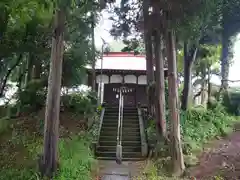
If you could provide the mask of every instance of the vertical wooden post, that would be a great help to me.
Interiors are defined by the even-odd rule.
[[[180,126],[179,108],[178,97],[177,75],[176,57],[175,38],[173,30],[171,30],[167,32],[166,33],[167,56],[168,60],[168,79],[169,87],[168,89],[169,93],[169,97],[168,102],[169,100],[170,122],[170,134],[171,150],[173,167],[173,171],[175,175],[179,176],[183,173],[185,168],[183,156],[181,143]]]

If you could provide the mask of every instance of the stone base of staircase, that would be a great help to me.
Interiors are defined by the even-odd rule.
[[[120,165],[115,163],[117,162],[113,161],[109,161],[99,160],[98,163],[99,171],[99,175],[101,180],[111,180],[112,177],[112,180],[128,180],[133,179],[139,176],[143,171],[146,165],[146,161],[137,161],[131,162],[133,161],[124,162]]]

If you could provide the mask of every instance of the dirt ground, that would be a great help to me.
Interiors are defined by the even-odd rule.
[[[199,160],[199,165],[190,169],[190,174],[197,179],[202,180],[220,179],[233,180],[240,180],[240,125],[237,125],[234,132],[226,137],[226,138],[218,140],[214,142],[200,155]]]

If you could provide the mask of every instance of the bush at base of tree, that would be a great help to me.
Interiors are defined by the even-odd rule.
[[[228,114],[223,106],[219,105],[218,104],[215,108],[211,109],[205,109],[200,107],[198,108],[194,108],[185,112],[181,112],[181,119],[182,133],[184,149],[184,153],[187,154],[191,153],[194,150],[201,148],[203,144],[212,139],[212,138],[216,138],[218,136],[224,136],[231,132],[233,128],[232,126],[234,121],[236,121],[236,118]]]
[[[233,123],[236,122],[237,118],[228,114],[225,109],[226,108],[219,104],[211,109],[206,109],[200,106],[189,110],[185,112],[182,111],[180,114],[181,129],[181,133],[183,141],[183,148],[184,154],[191,154],[193,151],[201,149],[204,143],[208,142],[210,140],[219,136],[224,136],[233,130]],[[153,143],[156,142],[156,134],[155,121],[151,120],[148,127],[147,132],[149,141]],[[169,129],[169,120],[167,120],[168,127]]]

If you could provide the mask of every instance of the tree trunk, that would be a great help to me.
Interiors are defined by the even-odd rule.
[[[228,82],[229,72],[229,66],[230,62],[228,61],[230,61],[229,56],[229,49],[230,41],[228,36],[227,35],[223,35],[222,45],[222,49],[221,66],[221,71],[222,81],[221,88],[224,92],[225,91],[227,90],[229,86]]]
[[[211,92],[212,86],[210,81],[211,77],[211,68],[209,64],[208,69],[208,77],[207,82],[208,86],[207,84],[208,90],[207,89],[208,94],[207,92],[208,96],[207,94],[208,99],[207,102],[207,106],[209,106],[211,99]]]
[[[144,38],[145,44],[146,60],[146,64],[147,80],[147,84],[148,90],[147,88],[148,112],[152,114],[153,114],[153,98],[152,87],[154,79],[153,62],[153,58],[152,54],[153,54],[152,46],[151,31],[149,31],[148,22],[149,17],[149,13],[148,8],[149,8],[149,4],[148,0],[143,0],[143,7],[144,25]]]
[[[62,66],[64,47],[64,31],[65,17],[65,13],[63,9],[59,9],[55,11],[54,24],[52,43],[51,57],[50,70],[48,82],[48,90],[46,108],[45,116],[44,137],[44,149],[43,156],[40,163],[40,173],[44,176],[52,177],[57,170],[58,160],[58,149],[59,127],[59,122],[60,100],[61,81],[62,71]]]
[[[185,168],[182,149],[181,143],[180,126],[179,110],[178,103],[178,97],[177,76],[176,58],[175,37],[173,31],[169,31],[166,35],[167,52],[168,64],[168,79],[169,87],[168,89],[169,93],[169,97],[168,102],[169,100],[170,121],[170,133],[171,149],[172,157],[173,171],[175,175],[179,176],[183,173]]]
[[[202,104],[205,108],[206,106],[208,97],[207,99],[207,86],[205,78],[205,76],[202,82],[202,86],[201,84],[202,88],[201,99],[201,106]]]
[[[92,12],[92,20],[91,27],[92,33],[91,31],[92,37],[92,90],[95,91],[96,89],[96,76],[95,67],[96,63],[95,54],[95,41],[94,26],[94,15]]]
[[[156,69],[156,100],[155,98],[156,106],[156,115],[157,125],[160,124],[160,132],[163,137],[166,137],[166,131],[165,112],[165,91],[164,72],[164,60],[162,54],[162,39],[161,35],[159,31],[157,31],[155,35],[154,44],[155,63]]]
[[[187,110],[190,106],[192,99],[191,93],[192,87],[192,70],[193,64],[195,61],[196,60],[197,48],[193,46],[188,53],[188,49],[187,44],[188,43],[184,42],[184,84],[182,97],[182,101],[181,106],[182,110]]]

